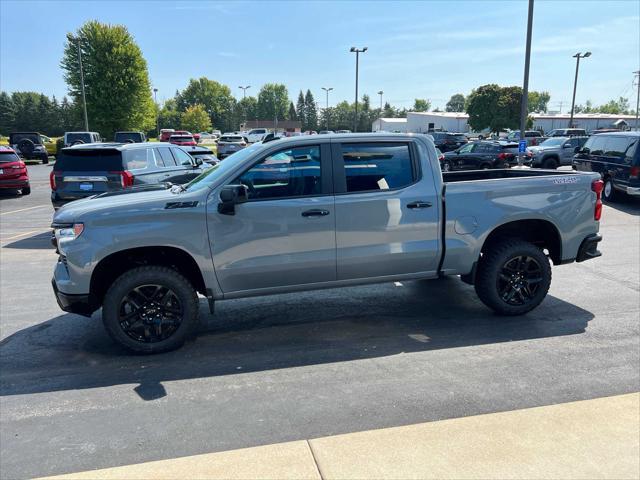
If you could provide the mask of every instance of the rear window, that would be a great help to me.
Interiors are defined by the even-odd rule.
[[[13,152],[0,152],[0,163],[16,162],[20,160],[19,159],[18,155]]]
[[[239,136],[224,136],[220,138],[221,143],[222,142],[241,142],[243,141],[243,137]]]
[[[170,137],[170,140],[175,141],[192,141],[195,139],[191,136],[175,136],[175,135]]]
[[[66,141],[68,144],[72,144],[77,141],[81,141],[85,143],[91,143],[92,141],[91,135],[87,133],[70,133],[66,135]]]
[[[41,139],[39,135],[34,133],[14,133],[10,135],[10,144],[18,144],[22,140],[27,139],[37,144],[41,144]]]
[[[452,139],[456,141],[466,141],[466,136],[461,134],[457,135],[448,135],[447,137]]]
[[[121,133],[116,133],[115,136],[114,140],[117,142],[121,142],[123,143],[129,141],[129,140],[135,142],[142,142],[143,138],[141,134],[137,132],[119,132]]]
[[[68,149],[57,156],[54,168],[57,171],[123,171],[123,165],[121,152],[117,150],[78,150]]]

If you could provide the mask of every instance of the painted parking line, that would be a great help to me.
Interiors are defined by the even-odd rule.
[[[48,478],[87,479],[252,479],[256,478],[275,479],[297,478],[302,479],[396,479],[400,478],[429,479],[552,479],[591,479],[596,478],[639,479],[640,472],[640,393],[624,395],[439,421],[377,430],[228,451],[91,471]]]
[[[5,212],[0,213],[2,216],[10,214],[17,213],[30,210],[47,207],[51,206],[47,204],[42,204],[44,205],[40,205],[21,209]]]

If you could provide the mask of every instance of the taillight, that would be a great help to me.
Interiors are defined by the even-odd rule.
[[[640,178],[640,166],[632,166],[630,169],[630,179],[636,179]]]
[[[57,186],[56,185],[55,172],[52,170],[50,173],[49,180],[50,178],[50,186],[52,191],[56,190]]]
[[[604,186],[604,182],[601,180],[596,180],[591,184],[591,188],[596,194],[596,202],[594,210],[594,220],[599,221],[601,217],[602,213],[602,193]]]
[[[131,172],[124,170],[126,171],[113,171],[108,173],[115,174],[119,174],[121,178],[121,184],[123,189],[126,188],[132,187],[134,184],[134,176]]]

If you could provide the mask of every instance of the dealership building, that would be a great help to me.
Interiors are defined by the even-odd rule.
[[[380,118],[372,123],[372,131],[424,133],[435,130],[466,133],[471,132],[468,122],[468,114],[461,112],[408,112],[406,118]],[[576,128],[584,128],[588,132],[602,128],[615,128],[623,130],[635,127],[635,115],[616,115],[596,113],[587,113],[585,114],[575,114],[573,123]],[[533,118],[533,129],[540,130],[544,132],[559,128],[569,128],[570,114],[534,114],[529,115]]]

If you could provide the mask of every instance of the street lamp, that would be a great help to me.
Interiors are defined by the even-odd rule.
[[[382,116],[383,106],[383,93],[385,93],[381,90],[376,93],[379,95],[380,95],[380,116]]]
[[[83,70],[82,62],[81,43],[81,39],[79,36],[75,38],[77,45],[77,51],[79,67],[81,90],[83,105],[84,121],[85,131],[89,131],[88,121],[87,108],[85,90],[85,86]]]
[[[238,88],[242,89],[243,91],[243,100],[246,99],[246,90],[252,87],[249,85],[247,86],[239,86]],[[246,130],[246,125],[247,121],[246,116],[246,105],[243,105],[243,115],[244,127]]]
[[[154,101],[156,108],[156,127],[157,137],[155,138],[159,138],[160,135],[159,130],[159,112],[157,100],[157,96],[158,88],[153,88],[154,96]]]
[[[573,127],[574,112],[576,91],[580,59],[583,58],[587,58],[591,56],[591,52],[587,52],[583,54],[579,52],[572,57],[576,58],[576,66],[574,84],[572,102],[571,112],[570,117],[569,128]]]
[[[354,128],[353,132],[357,132],[358,120],[358,79],[359,57],[359,53],[363,53],[367,51],[369,47],[365,47],[361,49],[355,47],[351,47],[349,52],[356,53],[356,67],[355,90],[355,109]]]
[[[325,113],[326,125],[326,129],[329,130],[328,110],[329,106],[329,92],[333,90],[333,87],[321,87],[326,93],[326,106]]]

